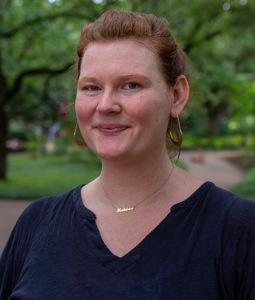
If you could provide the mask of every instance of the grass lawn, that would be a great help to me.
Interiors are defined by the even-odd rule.
[[[70,190],[78,185],[86,183],[98,176],[101,168],[99,161],[94,158],[90,153],[85,153],[82,158],[78,158],[74,155],[44,156],[36,158],[32,158],[29,154],[10,155],[8,160],[9,162],[8,177],[8,181],[0,181],[0,199],[34,199],[45,196],[60,194]]]
[[[235,164],[239,167],[243,169],[245,175],[242,181],[231,189],[231,191],[239,196],[249,199],[254,200],[255,202],[255,152],[254,151],[250,152],[244,153],[244,155],[239,157],[231,158],[230,157],[230,162],[234,163]]]
[[[242,182],[237,185],[231,189],[232,192],[242,197],[255,201],[255,167],[254,167],[247,171],[247,172]]]
[[[101,168],[100,161],[92,153],[87,151],[64,155],[50,155],[33,158],[28,154],[20,154],[10,155],[8,159],[9,163],[8,181],[0,181],[0,199],[36,199],[41,197],[60,194],[68,191],[78,185],[86,183],[92,180],[99,175]],[[231,189],[231,191],[243,197],[253,200],[255,200],[255,173],[254,160],[250,160],[247,162],[245,167],[238,163],[242,167],[245,169],[246,175],[242,182]],[[185,167],[179,162],[177,163],[185,169]],[[247,168],[247,164],[251,167]]]

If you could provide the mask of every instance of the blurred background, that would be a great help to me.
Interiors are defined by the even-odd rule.
[[[208,172],[218,165],[214,162],[208,167],[208,155],[223,152],[225,161],[236,167],[243,174],[235,183],[226,187],[243,196],[255,200],[255,135],[255,51],[255,0],[216,0],[212,1],[198,0],[82,0],[1,0],[0,23],[0,199],[30,199],[62,193],[97,176],[100,170],[100,161],[87,149],[78,148],[73,141],[73,132],[76,121],[73,104],[75,97],[76,87],[74,62],[76,58],[76,47],[82,27],[96,18],[109,9],[151,12],[170,21],[175,35],[190,59],[190,69],[191,99],[181,118],[184,135],[183,149],[187,159],[182,162],[184,168],[205,166]],[[234,176],[234,171],[224,177]],[[224,174],[224,169],[219,169],[219,173]]]

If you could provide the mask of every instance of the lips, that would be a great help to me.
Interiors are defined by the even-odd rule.
[[[117,135],[121,133],[129,128],[129,126],[122,125],[118,124],[101,124],[97,126],[96,125],[96,129],[101,133],[105,135]]]

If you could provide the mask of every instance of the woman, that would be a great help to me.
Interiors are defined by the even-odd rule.
[[[22,214],[10,238],[1,260],[1,299],[181,299],[185,300],[212,299],[255,299],[255,223],[254,218],[255,204],[216,187],[213,183],[202,181],[170,163],[165,137],[169,135],[173,145],[181,146],[182,135],[178,118],[188,101],[189,87],[185,76],[186,66],[186,57],[174,38],[168,23],[151,15],[122,12],[107,12],[96,21],[84,27],[78,46],[76,113],[79,127],[85,142],[79,141],[75,135],[75,141],[81,146],[88,146],[102,161],[102,171],[98,178],[63,195],[37,200]]]

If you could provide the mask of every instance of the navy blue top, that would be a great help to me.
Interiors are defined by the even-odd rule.
[[[55,299],[130,300],[135,299],[144,300],[163,299],[180,300],[213,300],[217,299],[240,300],[255,300],[255,202],[242,199],[207,182],[200,187],[194,194],[184,201],[173,206],[167,217],[136,247],[122,258],[113,255],[102,241],[95,220],[96,216],[84,206],[81,197],[81,186],[63,195],[35,200],[21,215],[12,233],[1,258],[0,267],[0,299],[44,300]]]

